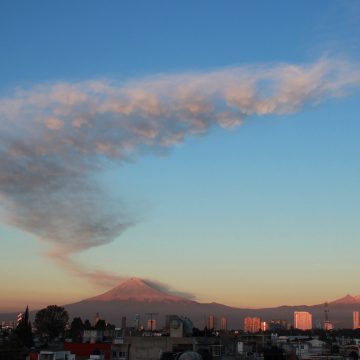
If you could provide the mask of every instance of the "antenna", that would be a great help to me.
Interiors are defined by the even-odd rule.
[[[329,320],[329,314],[330,310],[329,309],[328,304],[326,301],[324,304],[324,316],[325,314],[324,329],[325,331],[329,331],[333,330],[333,326],[331,322]]]
[[[329,321],[329,313],[330,311],[328,307],[328,303],[327,300],[324,304],[324,311],[325,319],[325,323],[328,323]]]

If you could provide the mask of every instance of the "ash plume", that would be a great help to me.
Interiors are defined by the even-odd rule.
[[[18,89],[7,97],[0,98],[0,203],[2,211],[2,221],[32,234],[51,245],[48,255],[59,264],[73,273],[94,280],[107,278],[110,283],[116,279],[115,275],[102,272],[92,272],[74,262],[73,257],[76,253],[112,242],[134,222],[123,207],[109,198],[93,177],[102,171],[104,162],[112,162],[118,167],[144,153],[163,151],[183,142],[186,137],[206,133],[214,126],[229,128],[236,127],[249,117],[256,115],[281,114],[291,114],[308,105],[316,105],[324,100],[345,95],[349,87],[359,85],[360,79],[359,67],[347,61],[321,59],[309,65],[291,65],[287,64],[237,67],[213,71],[175,74],[165,74],[122,82],[103,80],[41,84],[28,89]]]
[[[195,294],[189,292],[183,291],[179,291],[166,284],[163,283],[156,280],[148,279],[142,279],[144,282],[152,288],[168,294],[183,298],[190,300],[195,300],[196,298]]]

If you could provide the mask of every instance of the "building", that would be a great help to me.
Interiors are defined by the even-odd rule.
[[[286,330],[290,328],[290,324],[285,320],[279,319],[275,319],[277,320],[271,320],[269,324],[268,322],[269,330],[271,331],[275,331],[273,332],[284,330]]]
[[[88,359],[92,356],[97,355],[101,356],[105,360],[111,360],[112,354],[112,348],[113,344],[110,342],[84,343],[80,343],[64,342],[64,351],[69,351],[76,356],[75,359]]]
[[[127,323],[126,325],[127,321],[126,316],[122,316],[121,321],[121,327],[122,329],[126,329]]]
[[[63,351],[76,355],[76,360],[150,360],[166,360],[178,358],[181,353],[188,352],[197,352],[201,355],[203,359],[235,359],[236,346],[240,350],[240,341],[242,354],[245,354],[250,352],[254,353],[262,346],[270,340],[270,335],[258,335],[250,334],[233,337],[227,334],[223,335],[219,334],[219,336],[202,336],[198,337],[188,336],[128,336],[116,338],[111,341],[92,343],[81,343],[65,342]],[[189,319],[177,316],[177,319],[181,321],[184,329]],[[37,356],[28,360],[39,360]],[[49,359],[51,360],[66,360],[61,358]],[[172,325],[170,322],[170,329]]]
[[[179,317],[177,319],[173,318],[170,323],[169,328],[169,333],[171,338],[175,338],[173,337],[179,338],[183,337],[184,330],[183,327],[183,323]]]
[[[4,329],[15,329],[17,325],[18,324],[14,321],[2,321],[1,324],[1,328]]]
[[[325,331],[329,331],[333,330],[333,324],[328,320],[324,322],[324,329]]]
[[[261,318],[259,317],[246,317],[244,320],[244,330],[245,332],[254,333],[261,331]]]
[[[30,360],[75,360],[76,358],[75,354],[73,354],[69,351],[51,351],[43,350],[39,352],[39,353],[35,351],[31,351],[28,356]]]
[[[215,319],[214,315],[209,315],[208,317],[207,328],[210,330],[215,330]]]
[[[354,311],[353,314],[353,329],[358,329],[360,328],[360,324],[359,311]]]
[[[151,331],[156,330],[156,319],[149,319],[147,323],[147,329]]]
[[[295,311],[294,314],[294,328],[302,330],[311,330],[312,328],[312,314],[308,312],[302,311]]]
[[[261,323],[261,331],[268,331],[269,329],[269,324],[267,322],[263,321]]]
[[[173,320],[178,320],[179,316],[175,314],[167,314],[165,317],[165,329],[166,331],[170,331],[170,325]]]
[[[138,330],[140,329],[140,316],[141,315],[137,314],[135,316],[135,322],[134,326],[135,324],[135,329]]]
[[[115,330],[110,329],[100,330],[94,329],[92,330],[83,330],[83,342],[88,343],[94,344],[99,342],[110,341],[114,336]]]
[[[170,337],[175,337],[175,338],[192,336],[193,330],[193,324],[191,320],[189,318],[176,315],[177,314],[172,314],[170,315],[166,315],[165,322],[165,331],[169,333]]]
[[[320,319],[313,319],[313,329],[320,330],[324,329],[325,323]]]
[[[221,317],[220,324],[220,330],[223,331],[227,331],[227,318],[225,317]]]
[[[281,349],[285,354],[286,358],[295,354],[296,354],[297,358],[305,360],[306,359],[329,359],[337,360],[341,359],[341,356],[334,355],[330,355],[331,347],[327,343],[316,338],[312,338],[311,336],[298,335],[296,336],[281,336],[278,338],[277,347]]]

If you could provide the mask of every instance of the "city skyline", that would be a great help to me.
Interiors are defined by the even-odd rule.
[[[216,2],[132,3],[110,1],[106,4],[68,1],[52,5],[40,0],[30,5],[7,0],[0,3],[0,26],[3,54],[0,63],[0,207],[1,272],[8,275],[1,279],[0,312],[22,310],[28,303],[31,308],[39,308],[51,303],[66,304],[96,295],[131,277],[146,279],[173,294],[181,293],[200,302],[214,301],[232,306],[257,308],[285,305],[317,304],[360,292],[355,276],[359,269],[357,254],[360,249],[358,227],[360,170],[359,166],[360,52],[358,20],[360,8],[356,1],[320,1],[315,4],[300,3],[248,4],[231,1],[225,6]]]
[[[257,333],[261,331],[269,331],[299,329],[303,331],[312,330],[318,330],[331,331],[335,329],[358,329],[358,325],[360,301],[348,296],[333,302],[309,306],[281,306],[276,308],[246,309],[237,308],[215,303],[201,303],[187,299],[182,296],[169,295],[164,289],[159,289],[156,285],[137,278],[130,278],[120,285],[100,295],[72,304],[66,304],[65,309],[71,318],[92,319],[91,324],[96,325],[100,320],[109,322],[122,328],[126,328],[126,319],[133,319],[135,328],[139,329],[141,318],[143,321],[140,327],[148,328],[149,321],[165,319],[165,328],[169,328],[174,319],[173,329],[177,329],[178,322],[188,319],[200,329],[203,325],[210,331],[240,328],[246,333]],[[1,314],[4,326],[9,326],[15,323],[19,323],[19,319],[23,318],[24,313],[15,313]],[[29,316],[33,316],[38,310],[32,309]],[[206,318],[203,314],[209,314]],[[26,311],[30,311],[27,306]]]

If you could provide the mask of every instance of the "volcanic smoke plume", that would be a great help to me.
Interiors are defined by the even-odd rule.
[[[283,64],[267,66],[228,68],[216,71],[153,76],[121,83],[103,80],[72,83],[66,82],[38,85],[26,90],[17,90],[11,96],[0,98],[0,199],[3,221],[32,234],[52,245],[49,255],[61,265],[76,274],[96,280],[100,276],[103,284],[106,274],[99,272],[90,272],[72,260],[72,254],[113,241],[134,222],[122,207],[111,202],[94,180],[94,175],[102,170],[105,160],[120,165],[144,152],[157,152],[183,142],[186,136],[206,133],[212,126],[231,128],[239,125],[250,115],[285,114],[296,112],[306,104],[315,105],[328,98],[342,96],[347,88],[359,84],[360,74],[358,66],[345,61],[322,59],[312,64],[301,66]],[[108,274],[108,279],[111,284],[116,277]]]

